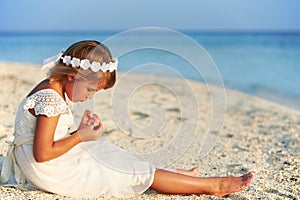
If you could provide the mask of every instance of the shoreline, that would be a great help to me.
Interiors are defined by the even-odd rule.
[[[290,98],[286,98],[283,96],[278,96],[272,95],[262,92],[257,94],[245,91],[243,91],[235,87],[228,87],[224,86],[225,90],[234,91],[242,93],[246,95],[253,96],[260,98],[261,98],[280,107],[284,107],[284,108],[300,112],[300,103]],[[1,64],[24,65],[29,66],[33,66],[37,67],[41,69],[40,64],[34,63],[27,63],[11,61],[0,61]],[[149,76],[154,76],[171,79],[176,78],[171,76],[166,76],[162,74],[153,74]],[[187,80],[202,84],[204,84],[205,83],[198,80],[192,79],[187,79]],[[139,76],[147,76],[150,74],[142,73],[144,72],[137,74],[134,75]],[[118,73],[124,74],[128,73],[125,71],[121,71]]]
[[[300,195],[300,151],[299,147],[300,137],[300,111],[289,109],[264,99],[237,91],[226,89],[226,116],[220,121],[223,125],[222,130],[209,140],[202,141],[211,122],[212,109],[210,96],[205,85],[195,81],[187,81],[193,89],[197,102],[198,128],[191,131],[195,115],[189,111],[189,105],[180,105],[181,98],[191,98],[182,80],[144,75],[127,74],[126,84],[116,85],[115,89],[100,92],[95,96],[94,108],[97,113],[101,113],[101,119],[105,127],[103,136],[118,146],[139,156],[146,152],[154,153],[157,149],[162,151],[160,158],[156,157],[147,158],[154,162],[161,162],[169,158],[163,148],[174,138],[174,133],[178,133],[178,124],[188,121],[191,134],[182,136],[182,141],[186,142],[185,137],[191,141],[175,160],[168,163],[168,167],[188,169],[200,164],[199,176],[203,177],[214,176],[226,176],[231,175],[238,176],[251,170],[254,175],[254,180],[248,189],[222,199],[252,199],[256,198],[269,199],[297,199]],[[37,65],[20,63],[0,62],[1,87],[0,92],[2,96],[0,100],[0,166],[8,148],[5,141],[13,139],[13,126],[16,109],[20,101],[38,81],[44,77],[43,73]],[[159,135],[142,140],[121,130],[112,111],[113,105],[111,100],[118,88],[124,93],[119,94],[126,96],[126,88],[137,88],[131,95],[130,114],[131,120],[143,126],[151,122],[151,116],[155,119],[162,116],[148,111],[158,105],[164,109],[165,124]],[[66,197],[39,191],[25,191],[8,187],[0,187],[0,199],[71,199]],[[204,195],[168,195],[156,194],[153,190],[144,194],[126,198],[112,198],[116,199],[165,199],[169,198],[178,199],[206,199],[211,197]],[[172,93],[171,87],[166,87],[162,84],[139,85],[141,80],[150,80],[157,82],[169,83],[176,91],[177,96]],[[205,155],[201,154],[201,146],[203,145],[210,145],[211,150]],[[127,121],[126,116],[120,115],[120,119]],[[183,113],[182,109],[188,109],[187,112]],[[96,199],[105,199],[105,197],[100,197]]]

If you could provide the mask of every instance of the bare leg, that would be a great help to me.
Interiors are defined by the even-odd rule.
[[[249,186],[253,178],[253,176],[251,172],[242,176],[238,177],[214,177],[208,178],[194,177],[181,174],[158,169],[155,173],[154,178],[153,185],[152,183],[151,188],[161,193],[174,194],[206,194],[221,197],[240,191],[244,189]]]
[[[195,167],[189,170],[180,169],[176,169],[176,172],[180,174],[191,176],[196,176],[200,169],[200,167],[198,166],[196,167]]]

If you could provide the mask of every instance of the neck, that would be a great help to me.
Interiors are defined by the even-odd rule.
[[[64,100],[65,98],[64,94],[65,92],[65,81],[53,81],[49,80],[50,87],[55,90],[61,95]]]

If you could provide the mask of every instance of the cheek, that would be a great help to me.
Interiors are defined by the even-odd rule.
[[[68,84],[66,88],[65,89],[69,99],[73,101],[79,101],[83,99],[86,95],[85,92],[84,87],[81,86],[81,84],[77,83],[73,84]]]
[[[73,100],[73,86],[75,85],[71,84],[69,84],[65,87],[65,91],[67,95],[70,100]]]
[[[73,89],[72,94],[73,98],[77,100],[80,99],[81,100],[83,96],[84,98],[86,95],[86,91],[85,93],[84,89],[76,87],[74,88]]]

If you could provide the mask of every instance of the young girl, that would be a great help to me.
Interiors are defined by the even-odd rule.
[[[74,102],[84,101],[88,98],[92,98],[97,91],[110,88],[114,85],[116,78],[117,60],[113,59],[107,47],[96,41],[81,41],[72,45],[61,55],[50,70],[47,78],[34,87],[20,103],[15,120],[15,127],[14,140],[11,144],[1,170],[1,183],[25,189],[34,188],[70,197],[84,197],[89,198],[103,195],[124,196],[144,193],[149,187],[161,193],[176,194],[208,194],[218,196],[224,196],[245,189],[250,183],[253,177],[251,172],[240,177],[218,177],[206,178],[196,177],[199,167],[189,170],[171,170],[157,169],[150,163],[140,160],[103,139],[99,138],[102,132],[103,126],[98,115],[86,110],[76,131],[68,132],[73,124],[72,114],[68,106],[67,100]]]

